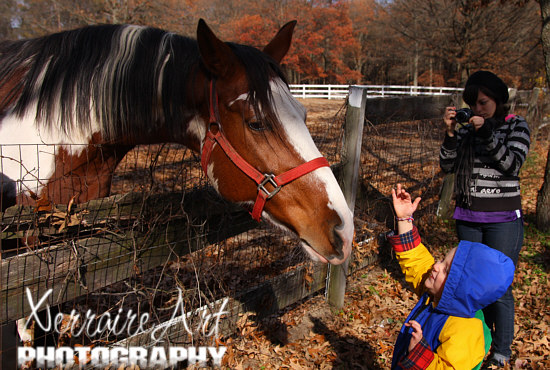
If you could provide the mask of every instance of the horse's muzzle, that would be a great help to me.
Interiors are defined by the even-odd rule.
[[[350,228],[345,222],[333,228],[333,232],[332,245],[335,253],[327,257],[329,263],[337,265],[342,263],[348,258],[351,253],[351,249],[353,234],[353,226],[350,233]]]

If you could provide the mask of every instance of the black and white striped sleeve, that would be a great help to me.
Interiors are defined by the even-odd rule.
[[[523,117],[516,116],[509,121],[508,133],[505,139],[498,139],[493,133],[483,140],[487,153],[493,164],[497,168],[504,174],[518,176],[521,167],[525,161],[530,148],[530,131],[527,123]]]
[[[457,135],[451,137],[446,134],[443,142],[440,148],[439,158],[440,162],[440,166],[443,172],[448,173],[453,172],[456,158],[457,158],[457,148],[458,146]]]

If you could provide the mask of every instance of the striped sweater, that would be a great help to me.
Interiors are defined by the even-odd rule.
[[[530,143],[530,132],[527,123],[523,117],[509,114],[503,122],[492,118],[486,120],[484,125],[474,134],[474,146],[475,154],[470,186],[471,206],[467,205],[461,194],[457,194],[456,202],[457,206],[475,211],[511,211],[521,209],[521,203],[519,177],[520,169],[528,154]],[[447,173],[455,172],[458,152],[461,142],[469,133],[467,128],[461,127],[453,138],[446,135],[440,150],[440,165],[443,171]]]

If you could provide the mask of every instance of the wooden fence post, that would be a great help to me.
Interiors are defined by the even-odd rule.
[[[438,207],[436,211],[436,216],[442,219],[447,220],[452,219],[453,212],[452,203],[452,197],[454,192],[455,174],[453,173],[449,173],[444,177],[442,186],[440,192],[440,199],[438,203]]]
[[[344,165],[340,182],[341,187],[348,205],[353,214],[356,199],[361,151],[361,147],[365,113],[367,94],[367,90],[356,86],[350,86],[348,100],[348,104],[345,122],[342,155]],[[351,255],[342,265],[330,265],[328,270],[327,283],[327,300],[333,310],[338,310],[343,307],[346,283],[346,278],[349,262],[352,257]]]
[[[532,132],[531,137],[535,137],[538,130],[539,124],[540,126],[539,106],[538,102],[541,91],[541,88],[535,87],[532,91],[529,100],[526,117],[525,118],[527,122],[534,130],[534,136]]]

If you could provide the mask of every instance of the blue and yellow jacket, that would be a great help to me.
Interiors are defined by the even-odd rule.
[[[512,261],[502,253],[483,244],[465,241],[460,242],[447,277],[441,298],[436,306],[432,303],[432,298],[425,292],[424,281],[434,264],[434,258],[421,242],[415,226],[411,232],[388,237],[407,280],[421,298],[405,321],[416,320],[422,326],[423,338],[412,351],[408,351],[412,329],[403,325],[396,342],[393,355],[392,369],[473,369],[479,367],[490,345],[490,335],[484,323],[481,309],[494,302],[504,294],[512,282],[515,268]]]

